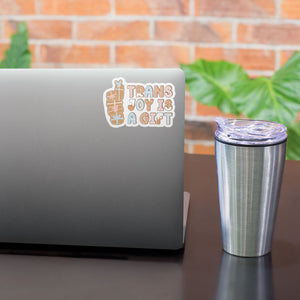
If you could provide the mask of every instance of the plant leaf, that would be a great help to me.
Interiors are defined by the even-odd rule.
[[[293,126],[288,128],[287,133],[288,133],[287,148],[287,159],[292,160],[300,160],[300,122],[295,123]]]
[[[217,106],[222,112],[226,113],[239,114],[240,112],[232,100],[230,85],[239,80],[246,80],[248,77],[247,73],[239,65],[223,61],[209,61],[200,59],[189,65],[183,64],[180,65],[185,74],[187,87],[194,99],[204,104],[211,106]]]
[[[251,80],[237,81],[233,86],[232,90],[233,100],[239,110],[244,113],[244,115],[250,118],[266,120],[282,123],[288,127],[293,123],[300,108],[300,52],[295,52],[288,62],[270,78],[262,77]]]
[[[4,59],[0,63],[0,68],[30,68],[31,62],[31,54],[28,48],[28,34],[26,25],[23,21],[18,24],[18,29],[16,33],[11,36],[11,43],[9,49],[5,51],[5,55]]]

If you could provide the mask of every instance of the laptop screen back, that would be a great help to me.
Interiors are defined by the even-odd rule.
[[[183,158],[184,148],[184,96],[185,86],[183,72],[177,69],[123,69],[55,70],[0,70],[0,242],[147,248],[175,249],[182,247]]]

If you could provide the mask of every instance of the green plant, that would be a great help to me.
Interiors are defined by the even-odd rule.
[[[17,32],[11,36],[11,41],[10,46],[5,52],[4,59],[0,63],[0,68],[30,68],[31,62],[31,54],[28,47],[28,37],[27,26],[23,21],[18,24]]]
[[[269,78],[265,77],[259,77],[254,79],[250,79],[246,72],[240,65],[223,61],[209,61],[200,59],[191,64],[180,64],[185,74],[187,87],[194,99],[204,104],[211,106],[217,106],[223,113],[231,113],[239,116],[241,114],[248,118],[266,120],[283,123],[288,129],[287,159],[291,159],[300,160],[300,122],[295,123],[295,119],[300,109],[300,52],[295,52],[285,65],[275,72],[273,76]]]

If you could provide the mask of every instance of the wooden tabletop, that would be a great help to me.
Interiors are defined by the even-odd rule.
[[[118,251],[106,252],[99,258],[86,258],[6,254],[0,254],[0,299],[131,299],[165,299],[229,299],[300,299],[300,162],[288,161],[286,163],[274,237],[272,253],[261,258],[238,258],[222,252],[222,246],[215,160],[215,156],[185,155],[185,190],[191,192],[191,197],[186,236],[185,252],[160,253],[128,250],[116,255]]]

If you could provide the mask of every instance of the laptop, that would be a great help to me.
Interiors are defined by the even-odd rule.
[[[179,69],[0,69],[0,243],[12,243],[31,244],[161,249],[179,249],[183,247],[183,220],[184,118],[185,81],[183,72]]]

